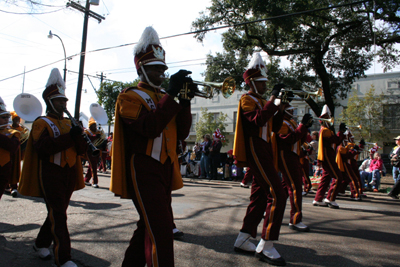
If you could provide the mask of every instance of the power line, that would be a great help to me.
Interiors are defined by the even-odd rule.
[[[256,20],[230,25],[226,25],[212,28],[189,32],[185,33],[177,34],[158,38],[161,40],[173,38],[188,35],[198,34],[198,33],[218,30],[226,28],[241,26],[253,23],[261,22],[266,21],[304,14],[336,8],[360,4],[367,2],[369,2],[366,0],[360,1],[332,6],[325,7],[316,9],[303,11],[292,13],[276,16],[268,18]],[[114,46],[107,47],[79,53],[68,57],[69,58],[75,57],[77,56],[86,55],[87,53],[91,53],[129,46],[137,44],[137,42],[133,42],[135,43],[130,43]],[[25,73],[28,73],[48,66],[59,62],[65,59],[62,59],[55,62],[37,68],[32,70],[26,71]],[[19,76],[24,74],[24,72],[16,75],[0,80],[0,82]]]
[[[36,13],[32,12],[26,13],[10,12],[11,11],[0,10],[0,12],[6,13],[8,14],[25,15],[39,15],[53,13],[66,9],[66,7],[64,7],[62,8],[57,10],[45,12]]]

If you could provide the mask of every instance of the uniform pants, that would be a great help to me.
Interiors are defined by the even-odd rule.
[[[67,165],[63,168],[54,164],[46,162],[42,162],[40,182],[41,182],[41,188],[44,194],[44,198],[48,212],[47,218],[46,219],[40,230],[35,243],[38,248],[50,247],[53,242],[53,252],[56,265],[59,266],[70,260],[71,260],[71,249],[70,238],[67,223],[67,210],[71,196],[74,190],[77,180],[77,172],[75,166],[70,169]]]
[[[11,181],[12,169],[12,165],[11,161],[9,162],[3,166],[1,167],[0,165],[0,200],[2,196],[10,181]]]
[[[359,173],[359,172],[354,173],[352,166],[349,164],[345,164],[345,170],[348,175],[350,179],[350,183],[351,195],[352,198],[359,198],[362,192],[361,191],[362,186],[361,185],[359,177],[358,179]],[[358,173],[358,177],[357,175]]]
[[[253,178],[253,174],[251,173],[251,169],[249,168],[247,168],[247,170],[241,182],[242,183],[245,185],[246,185],[251,182],[252,182]]]
[[[85,182],[88,183],[89,183],[93,175],[93,184],[98,184],[97,166],[99,161],[99,157],[92,157],[88,152],[88,156],[89,167],[85,176]]]
[[[261,238],[265,240],[278,240],[286,203],[287,198],[287,194],[283,188],[281,181],[274,166],[271,145],[258,137],[250,137],[249,146],[246,152],[247,160],[250,168],[253,174],[253,181],[251,189],[250,203],[243,221],[243,225],[240,231],[250,234],[254,239],[257,234],[257,228],[265,211],[265,216],[262,231]]]
[[[107,169],[106,164],[106,160],[108,153],[107,151],[102,151],[100,155],[100,163],[99,170],[100,172],[102,168],[105,173]]]
[[[303,158],[302,170],[302,177],[304,188],[304,190],[303,191],[308,193],[311,189],[312,188],[312,184],[309,176],[310,170],[310,165],[312,170],[312,165],[310,164],[308,159],[307,158]]]
[[[134,204],[140,216],[137,226],[126,252],[122,267],[144,266],[153,267],[169,267],[174,266],[173,235],[173,218],[171,204],[171,187],[173,167],[169,159],[163,164],[146,155],[137,154],[133,156],[130,162],[131,170],[131,177],[127,177],[128,185],[132,195]]]
[[[296,224],[302,221],[302,167],[300,163],[299,158],[296,154],[290,151],[279,150],[279,170],[281,171],[283,180],[282,184],[284,188],[288,192],[291,205],[290,218],[290,223]]]
[[[328,192],[327,199],[334,202],[339,192],[340,186],[343,179],[342,175],[339,169],[335,160],[336,157],[335,152],[332,148],[328,148],[324,147],[323,150],[324,156],[324,160],[322,163],[323,170],[321,180],[315,197],[315,201],[322,202],[323,198],[330,185],[330,188]],[[332,178],[332,183],[330,182]]]

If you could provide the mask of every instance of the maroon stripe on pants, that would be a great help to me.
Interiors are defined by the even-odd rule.
[[[332,179],[332,183],[329,190],[327,198],[331,201],[335,201],[336,197],[339,192],[338,188],[341,183],[343,179],[340,171],[335,160],[336,157],[335,152],[332,148],[328,148],[324,147],[323,150],[324,156],[324,160],[322,163],[323,170],[321,180],[315,197],[315,201],[321,202],[322,201]]]
[[[302,221],[302,167],[300,163],[298,155],[290,151],[289,152],[281,150],[279,153],[279,170],[281,171],[283,180],[282,183],[284,189],[288,192],[291,205],[290,218],[290,223],[296,224]]]
[[[283,188],[281,182],[274,165],[271,151],[272,151],[271,145],[258,137],[251,137],[249,143],[250,147],[247,153],[247,160],[250,168],[253,174],[253,181],[251,191],[250,202],[245,215],[241,232],[249,233],[253,237],[255,238],[257,234],[257,228],[265,212],[264,222],[261,237],[266,240],[278,240],[287,198],[287,194]]]
[[[146,263],[148,267],[153,266],[169,267],[174,266],[173,237],[173,218],[171,206],[171,187],[173,167],[169,159],[163,164],[146,155],[137,154],[132,157],[131,163],[132,169],[131,168],[132,177],[127,177],[127,181],[132,195],[134,204],[140,216],[139,222],[128,247],[126,251],[122,267],[142,266]]]
[[[67,165],[63,168],[54,164],[42,161],[41,172],[41,185],[45,196],[44,198],[48,212],[47,217],[39,232],[35,243],[37,247],[41,248],[50,246],[53,241],[53,250],[55,259],[55,263],[59,266],[70,260],[71,260],[71,249],[70,238],[67,223],[67,210],[71,196],[74,190],[77,179],[76,165],[70,169]]]

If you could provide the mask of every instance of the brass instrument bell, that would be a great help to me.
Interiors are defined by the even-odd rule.
[[[215,82],[211,82],[193,81],[192,84],[200,85],[205,87],[206,89],[201,91],[197,89],[195,90],[194,95],[200,97],[212,99],[214,95],[214,88],[218,89],[222,92],[221,93],[224,98],[228,98],[234,93],[236,86],[236,85],[235,81],[233,77],[227,77],[223,82],[219,83]],[[180,93],[182,98],[190,100],[191,98],[187,94],[191,92],[189,87],[190,83],[186,83],[185,88],[181,89]]]

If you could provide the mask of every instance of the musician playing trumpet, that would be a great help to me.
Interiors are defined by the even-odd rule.
[[[87,157],[89,162],[89,166],[87,172],[85,176],[85,183],[89,185],[92,185],[93,188],[98,188],[98,180],[97,169],[100,156],[94,156],[88,150],[87,155]],[[88,125],[89,127],[84,131],[87,135],[92,143],[93,143],[97,140],[101,139],[102,132],[97,128],[97,124],[95,120],[94,120],[92,116],[89,120]],[[90,180],[92,179],[93,176],[93,180],[92,184],[90,184]]]
[[[325,121],[321,121],[321,126],[319,138],[318,156],[317,157],[318,161],[322,163],[323,171],[321,179],[313,204],[315,206],[328,206],[331,208],[339,208],[339,205],[335,202],[337,195],[339,192],[339,187],[343,179],[341,172],[338,167],[335,160],[336,158],[336,151],[335,153],[336,146],[340,144],[344,138],[343,134],[346,129],[344,124],[341,124],[337,135],[330,129],[330,125]],[[331,119],[331,113],[327,105],[324,105],[320,118],[325,119]],[[327,197],[324,200],[324,195],[330,186]]]
[[[20,132],[10,128],[8,123],[11,115],[6,109],[5,103],[0,96],[0,200],[6,187],[10,184],[17,184],[19,179],[20,169],[20,155],[19,151],[20,143]]]
[[[51,258],[50,247],[53,242],[54,261],[57,266],[77,267],[71,260],[71,244],[67,224],[67,209],[73,191],[84,187],[83,174],[80,156],[86,152],[87,144],[82,135],[83,129],[79,126],[73,126],[70,120],[63,117],[63,113],[66,106],[65,85],[58,69],[53,69],[51,73],[45,89],[42,95],[47,107],[45,116],[37,118],[33,123],[26,150],[19,188],[19,192],[24,195],[44,198],[48,212],[47,218],[42,225],[34,244],[34,249],[42,260]]]
[[[304,114],[302,121],[299,125],[293,119],[293,108],[290,104],[286,104],[285,107],[283,123],[277,135],[278,153],[278,167],[282,174],[283,181],[282,182],[284,188],[287,192],[289,196],[291,206],[289,228],[297,231],[306,232],[310,231],[309,227],[302,223],[302,177],[303,173],[300,161],[301,145],[301,141],[306,135],[313,122],[312,116],[309,114]]]
[[[161,45],[157,32],[150,26],[145,29],[135,49],[134,56],[135,67],[140,78],[140,82],[136,87],[126,88],[118,96],[115,109],[115,124],[112,151],[112,169],[110,190],[120,197],[132,199],[140,218],[130,243],[126,251],[122,266],[160,266],[169,267],[174,266],[173,235],[174,227],[171,200],[171,191],[183,187],[177,152],[178,141],[186,139],[189,133],[191,125],[191,115],[190,100],[183,99],[180,92],[187,82],[192,90],[196,87],[188,76],[191,71],[181,70],[171,76],[168,87],[165,91],[161,86],[166,77],[164,73],[168,69],[165,59],[165,52]]]

